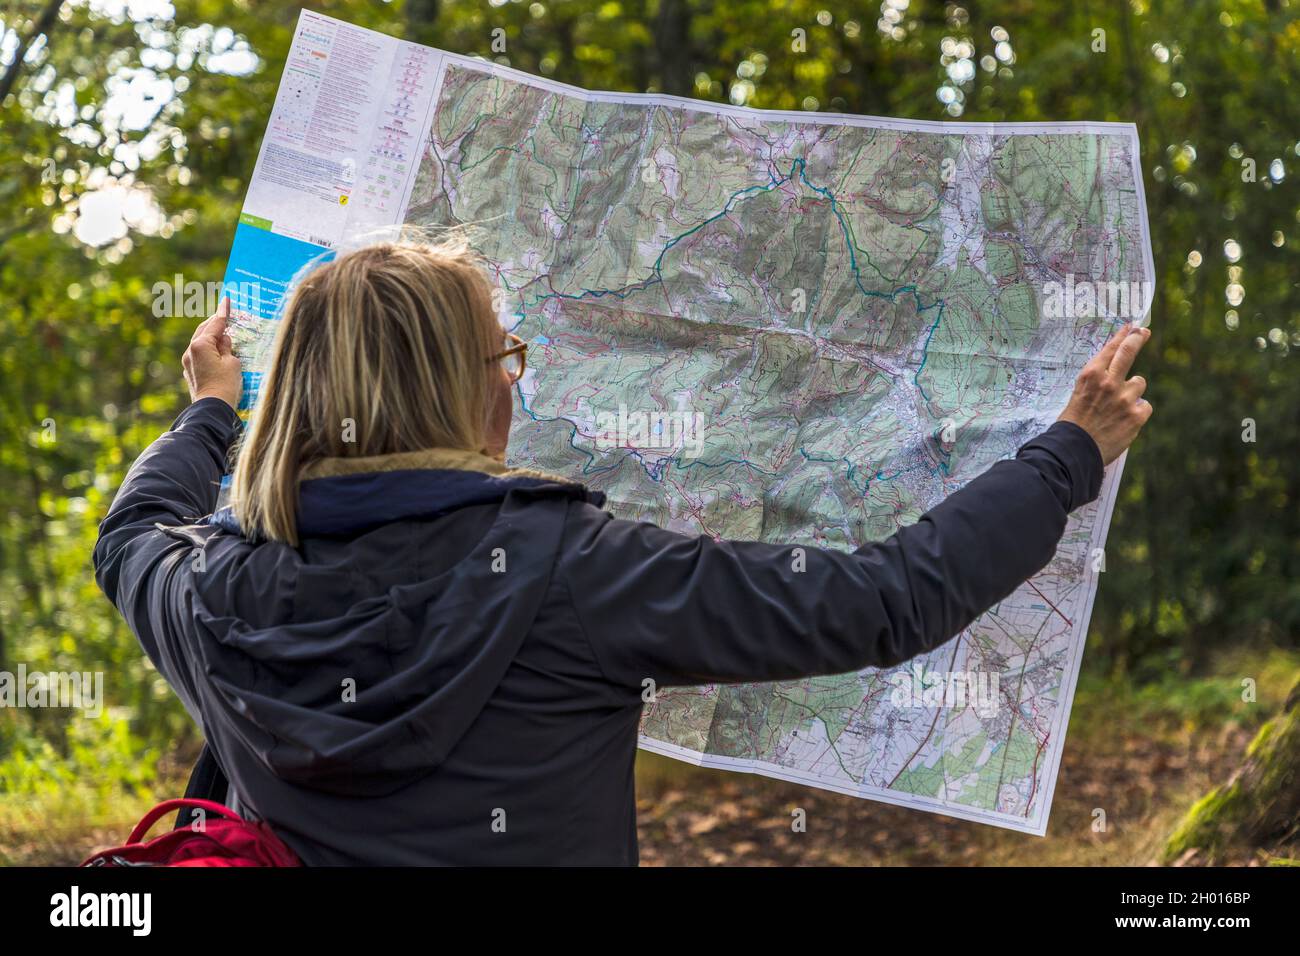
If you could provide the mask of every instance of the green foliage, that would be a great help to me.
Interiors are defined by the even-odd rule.
[[[51,800],[61,793],[73,789],[92,796],[105,804],[123,787],[139,789],[155,779],[156,752],[142,747],[141,740],[131,733],[127,721],[106,712],[98,717],[68,721],[63,726],[62,746],[18,723],[7,746],[8,756],[0,766],[0,794],[24,799]],[[97,769],[92,780],[83,779],[78,773],[92,767]]]
[[[1158,282],[1153,340],[1141,362],[1156,416],[1128,460],[1087,657],[1091,670],[1140,680],[1184,674],[1230,644],[1297,645],[1300,623],[1300,381],[1291,351],[1300,346],[1295,274],[1300,238],[1300,101],[1285,94],[1300,82],[1300,33],[1293,2],[1135,0],[1104,4],[1006,2],[960,6],[913,0],[886,37],[876,20],[883,6],[783,0],[552,0],[548,2],[326,2],[311,7],[358,23],[591,88],[663,91],[765,107],[984,121],[1120,120],[1139,124]],[[193,322],[151,314],[151,288],[178,273],[203,282],[219,280],[297,15],[294,5],[176,0],[173,15],[159,20],[112,22],[83,4],[59,4],[22,65],[0,62],[0,227],[0,666],[105,671],[109,723],[71,720],[66,710],[26,711],[0,721],[0,791],[16,794],[66,784],[89,767],[114,785],[137,786],[132,764],[193,737],[190,723],[93,583],[88,560],[97,524],[126,468],[184,402],[178,361]],[[87,196],[106,188],[145,189],[158,208],[96,247],[80,242],[75,231]],[[141,123],[124,122],[111,92],[134,72],[172,84]],[[21,0],[0,14],[0,27],[28,39],[51,3]],[[946,40],[971,42],[975,74],[966,83],[949,81],[941,57]],[[1231,687],[1189,705],[1222,715],[1234,706]],[[257,59],[250,73],[220,72],[245,47]],[[492,53],[492,30],[505,29],[506,53]],[[1256,422],[1257,442],[1241,440],[1246,417]],[[1230,283],[1245,291],[1235,308],[1224,299]],[[1008,32],[1002,59],[996,58],[995,28]],[[794,30],[805,30],[806,52],[794,51]],[[1255,160],[1255,181],[1242,180],[1246,159]],[[1224,253],[1227,239],[1241,248],[1235,263]],[[1176,694],[1175,680],[1163,680],[1157,693]]]
[[[1124,738],[1158,738],[1202,732],[1222,733],[1234,726],[1250,729],[1258,727],[1283,706],[1300,666],[1300,652],[1260,652],[1242,648],[1230,653],[1216,654],[1207,664],[1205,673],[1189,676],[1172,667],[1149,679],[1139,680],[1130,673],[1109,675],[1096,665],[1085,667],[1079,681],[1069,729],[1069,738],[1092,737],[1113,743]],[[1250,678],[1253,696],[1245,694],[1243,679]]]

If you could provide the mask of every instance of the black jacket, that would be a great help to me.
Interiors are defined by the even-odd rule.
[[[637,860],[633,767],[644,679],[662,686],[785,679],[896,664],[946,641],[1050,561],[1070,511],[1098,495],[1103,467],[1095,442],[1078,427],[1060,422],[888,540],[849,553],[806,548],[806,569],[795,571],[791,547],[690,537],[610,516],[583,486],[529,472],[509,471],[481,456],[439,452],[323,463],[301,484],[301,547],[250,541],[222,514],[210,519],[239,419],[218,399],[194,403],[133,465],[101,527],[94,555],[97,580],[202,729],[247,813],[265,820],[309,864],[549,863],[630,864]]]

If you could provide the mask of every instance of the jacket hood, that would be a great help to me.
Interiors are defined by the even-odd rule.
[[[397,520],[434,518],[462,507],[500,502],[511,489],[546,488],[551,485],[603,507],[606,495],[577,483],[539,470],[509,467],[496,459],[470,451],[435,449],[368,457],[323,459],[305,468],[299,487],[298,525],[300,537],[350,535]],[[245,534],[230,506],[221,507],[204,522],[236,534]]]
[[[570,499],[604,504],[604,495],[542,472],[513,469],[474,453],[435,450],[373,458],[328,459],[304,472],[299,503],[300,549],[274,543],[242,548],[246,564],[218,584],[221,608],[198,592],[192,608],[200,637],[194,649],[208,701],[205,734],[250,752],[279,779],[345,795],[384,795],[439,767],[474,722],[519,651],[548,591]],[[497,504],[489,529],[477,540],[445,540],[446,552],[439,561],[438,525],[414,525],[464,508]],[[205,519],[210,528],[175,529],[202,537],[208,550],[241,531],[228,507]]]

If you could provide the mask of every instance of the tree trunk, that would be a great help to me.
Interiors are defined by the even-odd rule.
[[[407,24],[406,39],[427,45],[437,45],[437,23],[441,10],[441,0],[407,0],[405,7]]]
[[[685,0],[660,0],[654,27],[655,48],[660,70],[660,92],[681,96],[691,96],[694,84],[691,68],[690,26],[691,22],[691,12]]]
[[[1292,689],[1281,713],[1265,724],[1247,749],[1245,760],[1226,783],[1197,802],[1170,838],[1163,853],[1163,863],[1199,863],[1213,865],[1233,856],[1251,855],[1257,849],[1273,850],[1300,836],[1300,680]]]
[[[0,105],[5,100],[14,87],[17,78],[22,69],[29,47],[39,36],[48,34],[53,27],[58,14],[63,4],[63,0],[50,0],[29,33],[21,40],[6,71],[0,79]]]

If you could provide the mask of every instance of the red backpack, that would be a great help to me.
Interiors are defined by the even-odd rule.
[[[105,850],[90,856],[80,866],[249,867],[294,867],[303,865],[296,854],[275,835],[265,823],[246,821],[229,808],[209,800],[182,798],[164,801],[153,808],[134,828],[125,845]],[[172,830],[147,842],[141,842],[152,826],[164,816],[185,806],[202,810],[211,817],[201,823]]]

